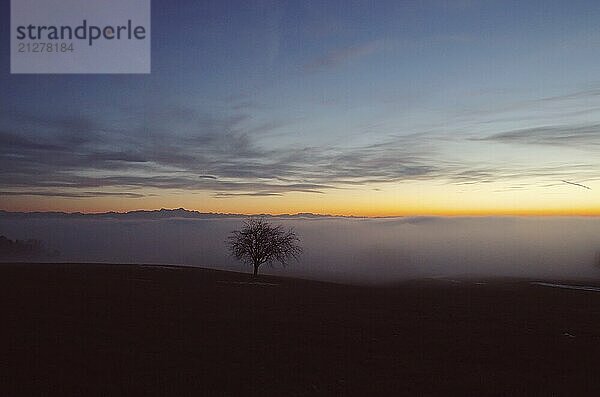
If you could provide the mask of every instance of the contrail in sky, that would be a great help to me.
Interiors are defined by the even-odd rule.
[[[560,180],[563,182],[567,184],[568,184],[581,187],[589,190],[593,190],[589,187],[578,183],[571,182],[564,180]]]

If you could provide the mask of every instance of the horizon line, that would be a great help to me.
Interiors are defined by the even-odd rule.
[[[364,218],[375,219],[408,217],[518,217],[600,217],[600,211],[588,212],[581,212],[575,211],[571,212],[562,210],[558,211],[501,211],[497,212],[475,211],[436,212],[430,213],[414,213],[396,214],[366,215],[335,213],[320,213],[308,211],[304,211],[292,213],[270,213],[266,212],[258,213],[246,213],[209,211],[205,212],[198,210],[181,207],[173,208],[168,208],[163,207],[152,209],[137,209],[122,211],[115,210],[101,211],[76,211],[54,210],[14,210],[0,209],[0,213],[19,214],[49,214],[82,215],[98,216],[105,215],[123,215],[146,212],[149,213],[165,211],[184,211],[190,213],[195,213],[205,215],[213,215],[237,217],[254,217],[267,216],[274,217],[297,216],[331,217],[346,218]]]

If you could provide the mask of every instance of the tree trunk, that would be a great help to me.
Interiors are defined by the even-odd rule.
[[[254,266],[254,268],[253,277],[256,278],[258,274],[258,269],[260,265],[260,264],[255,263]]]

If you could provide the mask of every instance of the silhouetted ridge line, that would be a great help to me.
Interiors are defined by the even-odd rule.
[[[0,210],[0,217],[11,217],[15,218],[22,217],[52,218],[61,217],[70,218],[117,219],[154,219],[177,218],[207,219],[224,218],[240,218],[256,216],[267,217],[290,218],[323,218],[328,217],[351,218],[365,218],[363,217],[322,214],[307,213],[285,214],[250,214],[202,212],[194,210],[188,210],[183,208],[171,209],[162,208],[158,210],[136,210],[125,212],[117,212],[113,211],[98,213],[66,212],[56,211],[15,212]]]

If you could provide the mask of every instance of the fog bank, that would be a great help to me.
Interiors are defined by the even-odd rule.
[[[536,217],[491,217],[459,218],[429,217],[366,219],[323,217],[291,218],[274,218],[270,220],[295,228],[302,240],[304,252],[299,263],[293,263],[287,268],[263,266],[262,272],[344,282],[375,283],[422,277],[491,276],[525,276],[543,279],[600,277],[600,269],[597,265],[597,255],[600,250],[600,218]],[[241,226],[242,218],[210,218],[122,219],[116,218],[70,217],[58,216],[52,217],[17,217],[3,216],[0,220],[0,234],[13,239],[41,239],[48,248],[60,250],[59,261],[179,264],[249,272],[250,268],[238,263],[228,255],[225,241],[229,232]]]

